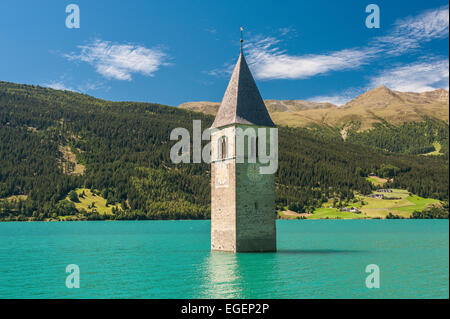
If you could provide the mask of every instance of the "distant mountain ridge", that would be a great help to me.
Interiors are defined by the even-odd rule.
[[[441,89],[420,93],[394,91],[382,85],[359,96],[342,106],[338,106],[327,102],[322,103],[299,100],[280,100],[266,99],[265,103],[273,120],[276,124],[297,127],[307,127],[315,124],[329,126],[344,129],[350,125],[362,131],[372,128],[375,123],[387,122],[394,125],[399,125],[406,122],[422,122],[426,117],[435,118],[449,122],[449,90]],[[215,115],[221,103],[204,101],[205,102],[190,102],[179,104],[179,108]]]

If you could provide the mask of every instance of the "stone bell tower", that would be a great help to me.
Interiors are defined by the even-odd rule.
[[[260,174],[258,155],[258,145],[264,145],[264,142],[257,141],[266,130],[275,126],[268,112],[247,64],[241,47],[241,52],[212,127],[211,144],[211,249],[217,251],[244,252],[269,251],[276,251],[276,234],[275,189],[274,174]],[[256,135],[244,137],[244,156],[237,150],[242,140],[238,137],[239,131],[252,128]],[[271,146],[267,137],[266,150]],[[248,159],[256,157],[256,162]]]

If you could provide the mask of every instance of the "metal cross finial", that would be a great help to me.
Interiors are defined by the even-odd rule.
[[[243,37],[243,29],[244,31],[243,26],[241,26],[240,29],[241,33],[241,37],[240,41],[241,45],[241,53],[243,50],[243,40],[244,42]]]

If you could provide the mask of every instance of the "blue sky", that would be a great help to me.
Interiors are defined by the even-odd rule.
[[[425,1],[242,1],[131,1],[41,1],[1,0],[0,5],[0,80],[68,89],[111,100],[143,101],[174,105],[189,101],[220,101],[224,93],[232,68],[238,57],[239,51],[240,25],[244,26],[245,54],[264,99],[303,99],[341,104],[371,88],[384,85],[396,90],[420,92],[440,88],[448,89],[449,25],[448,2],[431,0]],[[80,29],[66,29],[66,6],[72,3],[80,7]],[[380,7],[380,28],[367,28],[365,7],[372,2]]]

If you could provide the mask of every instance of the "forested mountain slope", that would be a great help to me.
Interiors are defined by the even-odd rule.
[[[94,213],[81,212],[81,216],[88,219],[111,218],[116,219],[209,218],[210,188],[209,164],[173,164],[170,159],[170,148],[176,142],[169,140],[171,129],[179,127],[191,128],[193,119],[201,119],[203,128],[209,127],[213,120],[212,116],[168,106],[148,103],[105,101],[81,94],[34,86],[0,82],[0,199],[0,219],[30,219],[37,220],[80,213],[71,202],[64,200],[71,190],[82,188],[96,190],[111,204],[119,203],[122,208],[107,216]],[[352,198],[356,191],[367,195],[374,187],[364,178],[371,172],[377,172],[379,176],[394,177],[392,186],[406,188],[421,196],[448,200],[448,156],[431,157],[394,154],[346,142],[331,134],[318,134],[311,129],[279,127],[279,170],[277,174],[277,205],[284,206],[296,201],[305,206],[316,207],[329,197]],[[67,167],[62,149],[70,149],[79,164],[84,166],[84,173],[75,174]],[[10,200],[11,196],[25,195],[18,200]]]
[[[337,106],[330,103],[319,103],[300,100],[264,100],[275,124],[293,127],[308,127],[336,136],[340,136],[344,141],[349,137],[350,142],[379,148],[393,152],[412,154],[422,154],[431,153],[448,155],[449,122],[449,95],[447,90],[441,89],[428,92],[418,93],[394,91],[382,86],[361,95],[342,106]],[[221,103],[207,102],[188,102],[179,105],[179,108],[215,115]]]

